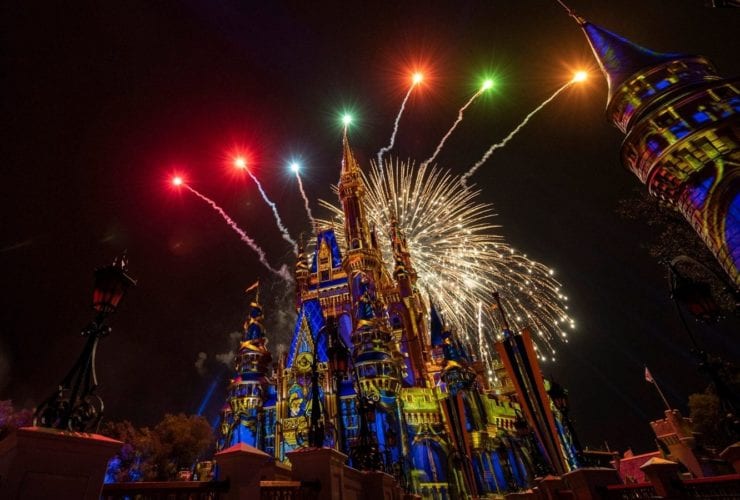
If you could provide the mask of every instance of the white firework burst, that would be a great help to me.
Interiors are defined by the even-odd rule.
[[[459,176],[440,168],[397,161],[387,163],[382,172],[373,162],[369,174],[362,173],[366,190],[365,205],[369,222],[381,231],[390,229],[392,214],[396,216],[399,228],[405,237],[414,267],[418,276],[417,286],[425,298],[430,296],[448,324],[454,327],[463,340],[477,348],[476,355],[491,368],[493,343],[503,329],[500,312],[491,309],[492,291],[498,291],[510,325],[516,331],[526,328],[532,333],[540,360],[554,361],[556,338],[567,342],[567,330],[575,327],[574,321],[567,313],[567,299],[553,275],[553,270],[514,250],[496,231],[501,227],[492,223],[495,213],[491,204],[480,200],[480,190],[462,184]],[[386,265],[393,266],[390,238],[378,235]],[[337,225],[341,225],[343,217],[342,209],[321,199],[321,205],[330,210]]]

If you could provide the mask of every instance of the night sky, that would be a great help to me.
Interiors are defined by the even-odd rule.
[[[1,304],[0,315],[0,399],[13,399],[18,406],[33,407],[54,389],[83,347],[78,332],[91,318],[92,271],[128,249],[131,275],[139,280],[112,321],[113,333],[98,348],[98,370],[107,418],[152,426],[167,412],[203,412],[212,421],[223,401],[228,370],[223,363],[247,312],[243,288],[268,273],[214,212],[188,192],[172,190],[167,180],[177,170],[197,189],[216,199],[267,252],[273,265],[295,262],[252,182],[235,176],[228,162],[235,149],[244,149],[294,236],[309,229],[293,176],[285,168],[290,157],[299,156],[305,165],[303,180],[318,214],[317,198],[332,198],[330,185],[338,180],[340,153],[339,112],[352,106],[358,118],[350,139],[364,166],[388,140],[412,70],[423,69],[428,80],[409,101],[392,155],[420,160],[427,158],[487,71],[496,75],[496,92],[473,105],[437,160],[460,174],[582,66],[597,69],[583,34],[555,1],[357,2],[254,2],[190,0],[178,3],[131,0],[125,2],[5,3],[1,15],[4,61],[1,75],[3,112],[0,248]],[[556,269],[578,324],[569,344],[557,347],[558,362],[543,365],[544,373],[569,388],[573,416],[583,444],[646,451],[653,445],[648,420],[661,417],[661,400],[642,376],[646,363],[672,403],[683,410],[689,394],[705,387],[688,352],[688,342],[670,298],[664,269],[640,246],[652,230],[638,221],[623,220],[615,211],[620,199],[629,198],[640,182],[619,164],[620,133],[605,121],[606,83],[596,71],[586,84],[569,89],[534,119],[507,147],[496,152],[474,178],[497,209],[501,232],[515,248]],[[706,54],[726,77],[739,73],[738,10],[705,8],[702,2],[646,0],[593,2],[573,1],[571,7],[589,20],[655,50]],[[696,329],[706,346],[734,361],[740,358],[732,324]],[[264,290],[270,347],[289,341],[290,316],[269,305],[277,300],[268,283]]]

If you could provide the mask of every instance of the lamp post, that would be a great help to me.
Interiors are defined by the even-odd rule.
[[[323,447],[325,427],[319,420],[320,397],[318,389],[318,345],[322,336],[326,336],[329,342],[328,355],[329,368],[335,380],[335,389],[338,418],[338,439],[340,451],[343,451],[343,430],[341,404],[341,399],[339,393],[340,383],[347,370],[347,359],[350,353],[338,336],[335,320],[333,317],[329,317],[325,327],[318,332],[313,348],[313,358],[311,370],[312,384],[311,395],[312,399],[311,416],[309,427],[309,447]]]
[[[713,322],[720,318],[721,309],[714,299],[709,285],[695,280],[685,273],[680,271],[680,264],[698,266],[709,272],[724,284],[727,290],[731,293],[736,304],[740,293],[731,285],[705,265],[687,256],[682,255],[667,263],[670,274],[670,292],[682,324],[691,342],[691,351],[697,359],[700,371],[705,372],[714,387],[723,415],[723,424],[730,435],[736,440],[740,435],[740,419],[738,413],[740,409],[740,403],[737,396],[720,374],[717,368],[717,360],[712,358],[700,345],[687,322],[681,304],[682,304],[696,317],[705,322]]]
[[[329,330],[329,346],[328,350],[329,364],[331,370],[334,377],[336,406],[337,410],[337,442],[340,452],[345,453],[344,432],[344,427],[342,405],[340,390],[342,380],[347,372],[348,366],[349,351],[344,343],[339,337],[334,316],[327,319],[327,327]]]
[[[354,369],[357,388],[358,411],[360,420],[359,436],[357,441],[350,452],[350,456],[353,466],[361,470],[365,470],[378,471],[383,469],[383,461],[380,455],[377,444],[372,436],[370,432],[370,424],[374,424],[376,419],[376,405],[380,400],[379,394],[375,393],[368,395],[363,389],[355,365]]]
[[[547,392],[553,403],[556,408],[562,416],[563,424],[569,435],[570,439],[570,443],[564,440],[565,444],[570,444],[571,451],[576,462],[576,467],[584,466],[581,446],[576,434],[573,424],[569,417],[568,391],[559,384],[550,380],[550,388]]]
[[[84,432],[93,428],[97,430],[104,408],[102,400],[95,392],[98,384],[95,368],[95,360],[97,345],[100,339],[112,330],[105,324],[107,317],[114,313],[129,287],[137,282],[126,274],[127,264],[127,257],[125,253],[110,265],[94,270],[95,282],[92,307],[96,312],[94,319],[81,333],[87,340],[82,352],[74,365],[59,385],[57,390],[46,399],[34,412],[34,425],[65,430]]]
[[[320,410],[320,398],[318,384],[318,346],[321,336],[325,334],[326,326],[317,333],[313,348],[313,357],[311,369],[311,381],[312,379],[311,392],[312,400],[310,421],[308,433],[309,447],[319,448],[323,446],[325,434],[324,424],[320,422],[319,408]]]

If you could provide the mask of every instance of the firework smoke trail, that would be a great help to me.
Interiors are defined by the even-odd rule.
[[[273,213],[276,224],[281,233],[284,240],[288,242],[293,246],[293,250],[296,256],[298,255],[298,247],[297,242],[293,239],[291,237],[288,230],[283,223],[279,215],[276,204],[269,199],[261,184],[254,174],[248,170],[246,171],[255,183],[263,199],[271,209]]]
[[[570,81],[558,89],[549,97],[528,114],[518,126],[514,129],[501,141],[491,146],[479,161],[475,164],[459,179],[462,186],[467,188],[467,180],[485,163],[495,150],[502,148],[507,145],[510,140],[528,123],[530,119],[552,101],[561,93],[573,84],[574,82]]]
[[[405,236],[413,267],[418,277],[417,286],[422,296],[430,296],[448,325],[456,330],[462,338],[478,336],[477,355],[493,374],[491,346],[502,329],[501,319],[486,308],[479,309],[479,304],[490,304],[490,290],[498,290],[514,331],[529,328],[538,346],[538,356],[549,361],[552,356],[556,339],[567,342],[566,328],[575,328],[575,323],[568,314],[567,298],[563,295],[551,269],[517,252],[505,242],[493,223],[494,211],[490,204],[480,201],[480,190],[461,186],[460,177],[440,168],[395,162],[387,164],[383,173],[375,164],[368,174],[363,174],[366,196],[364,200],[369,223],[380,229],[390,227],[391,217],[395,214],[400,232]],[[394,261],[389,238],[379,238],[384,261],[392,274]],[[321,200],[321,205],[332,212],[333,219],[319,222],[335,226],[342,223],[343,211],[336,206]],[[485,326],[478,332],[478,314]]]
[[[380,167],[382,173],[383,167],[382,158],[383,154],[389,151],[393,148],[398,130],[401,117],[404,112],[405,107],[416,84],[413,84],[409,89],[403,100],[399,111],[395,119],[393,131],[388,146],[384,147],[380,149],[377,155],[377,163]]]
[[[462,122],[464,112],[486,89],[482,88],[472,96],[459,110],[457,118],[451,127],[441,140],[431,157],[421,163],[420,166],[425,166],[431,163],[441,151],[445,143],[459,124]]]
[[[251,238],[236,223],[216,202],[202,194],[184,182],[182,185],[195,195],[204,201],[214,209],[235,232],[240,236],[241,240],[257,253],[259,260],[268,270],[277,275],[287,282],[292,282],[293,280],[285,265],[282,265],[280,269],[276,269],[270,265],[267,259],[265,251]]]
[[[304,207],[312,227],[312,230],[316,228],[316,221],[313,216],[311,211],[310,206],[309,200],[303,186],[302,181],[300,175],[296,172],[296,176],[298,183],[299,189],[304,202]]]

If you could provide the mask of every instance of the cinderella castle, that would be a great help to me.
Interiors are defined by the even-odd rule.
[[[303,448],[332,448],[347,456],[347,465],[360,470],[381,470],[393,475],[404,488],[425,498],[461,498],[494,495],[528,487],[537,476],[561,475],[583,465],[581,451],[568,417],[567,393],[562,387],[543,379],[528,330],[511,331],[500,303],[496,304],[504,329],[497,344],[496,384],[486,377],[484,365],[419,290],[411,251],[396,222],[379,229],[391,239],[393,266],[384,263],[377,234],[367,221],[362,174],[345,133],[338,190],[343,212],[343,247],[333,228],[318,229],[313,255],[300,251],[295,267],[297,318],[289,351],[274,361],[266,345],[263,308],[257,297],[251,304],[221,420],[219,449],[242,443],[259,449],[284,463],[288,453]],[[719,78],[709,62],[702,57],[652,52],[576,16],[609,84],[608,118],[627,135],[622,151],[623,161],[657,197],[681,210],[709,246],[734,282],[738,280],[737,90],[732,81]]]
[[[387,229],[393,250],[393,272],[384,264],[376,232],[367,222],[362,174],[345,132],[338,190],[344,217],[344,250],[333,228],[318,229],[313,255],[300,251],[295,267],[297,318],[289,351],[274,362],[265,341],[264,311],[257,295],[251,304],[221,420],[219,449],[242,443],[262,450],[280,461],[287,461],[286,453],[306,447],[330,447],[347,455],[348,465],[361,470],[381,470],[393,475],[409,491],[431,498],[459,498],[518,490],[527,486],[534,477],[567,472],[579,464],[579,452],[568,420],[565,390],[542,379],[529,333],[504,330],[504,340],[498,343],[498,384],[494,387],[484,375],[484,366],[416,287],[417,276],[407,243],[394,220]]]

